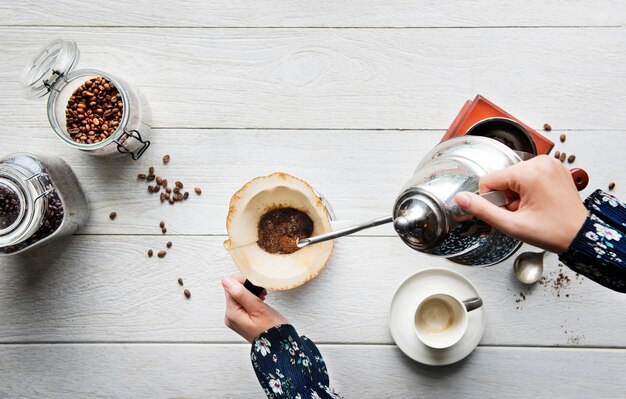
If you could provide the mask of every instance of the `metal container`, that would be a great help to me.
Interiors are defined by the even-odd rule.
[[[74,70],[80,55],[76,42],[57,39],[42,48],[26,67],[22,75],[21,81],[25,97],[30,98],[44,97],[49,94],[47,105],[47,113],[50,124],[56,134],[65,142],[72,147],[94,155],[105,155],[128,154],[135,160],[139,159],[149,146],[151,141],[146,140],[150,130],[149,119],[149,108],[146,101],[124,81],[106,72],[90,69]],[[85,82],[96,77],[104,77],[115,85],[119,93],[123,106],[121,119],[117,128],[109,137],[100,142],[91,144],[78,143],[73,140],[68,131],[65,121],[67,104],[74,91]]]
[[[394,228],[403,241],[410,247],[421,252],[444,257],[456,263],[472,266],[483,266],[496,264],[508,258],[521,246],[521,242],[506,235],[482,221],[465,214],[458,206],[453,198],[461,191],[479,192],[479,178],[492,172],[506,168],[522,161],[521,157],[513,150],[500,142],[491,138],[467,135],[444,141],[433,148],[423,159],[397,199],[393,209]]]
[[[16,254],[37,247],[47,242],[75,233],[88,217],[88,203],[76,177],[70,167],[61,158],[38,156],[24,153],[11,155],[0,159],[0,255]]]

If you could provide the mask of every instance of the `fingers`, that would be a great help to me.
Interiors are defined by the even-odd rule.
[[[456,195],[455,200],[464,210],[489,224],[501,230],[506,230],[507,223],[510,222],[513,213],[503,208],[498,207],[487,200],[473,193],[465,192],[461,192]]]
[[[495,190],[502,191],[513,191],[517,193],[519,192],[519,186],[518,181],[519,169],[518,164],[507,168],[493,172],[480,178],[479,184],[481,193]]]
[[[230,297],[239,304],[240,304],[248,313],[260,310],[260,305],[263,305],[263,301],[247,290],[242,283],[244,282],[239,280],[235,277],[226,277],[222,280],[222,284],[225,290]],[[243,279],[245,282],[245,277]]]

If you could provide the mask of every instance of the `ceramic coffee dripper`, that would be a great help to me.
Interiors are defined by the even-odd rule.
[[[329,241],[301,249],[291,254],[274,254],[266,252],[257,244],[259,221],[264,214],[273,209],[289,207],[305,212],[312,219],[314,227],[313,235],[323,234],[332,231],[333,211],[324,199],[305,181],[284,173],[274,173],[267,176],[258,177],[243,186],[231,199],[227,221],[228,240],[224,241],[224,246],[228,251],[238,268],[255,287],[246,284],[248,289],[258,288],[257,295],[263,287],[270,290],[287,290],[301,285],[317,276],[327,264],[333,251],[333,241]]]

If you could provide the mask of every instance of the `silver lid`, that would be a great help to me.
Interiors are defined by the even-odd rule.
[[[63,76],[72,70],[78,62],[80,55],[79,49],[74,41],[68,40],[57,39],[44,46],[26,66],[23,72],[20,80],[23,90],[24,96],[29,99],[43,97],[49,92],[59,77]]]
[[[446,233],[448,225],[446,217],[439,204],[429,196],[416,190],[408,190],[397,202],[394,212],[394,227],[399,236],[412,248],[420,250],[425,250],[436,246],[442,239]]]

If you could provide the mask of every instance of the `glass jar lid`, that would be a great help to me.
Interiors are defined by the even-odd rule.
[[[21,77],[21,84],[26,98],[32,98],[43,97],[48,93],[59,78],[72,70],[78,62],[80,55],[79,49],[74,41],[68,40],[57,39],[44,46],[26,66]]]
[[[41,226],[47,205],[46,192],[37,179],[38,175],[33,175],[21,167],[0,165],[0,198],[4,198],[0,213],[0,247],[16,244],[31,236]],[[4,208],[7,198],[10,205],[5,213]]]

